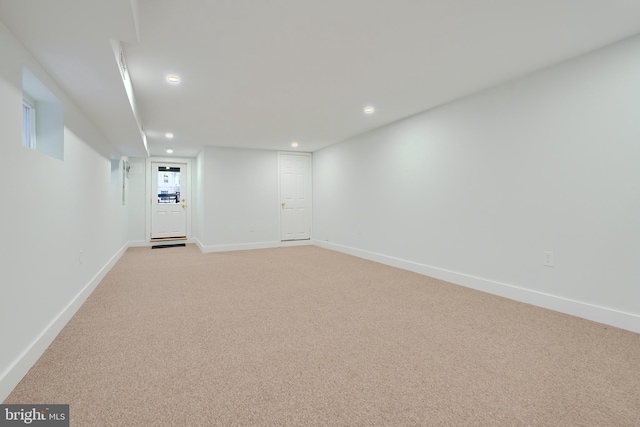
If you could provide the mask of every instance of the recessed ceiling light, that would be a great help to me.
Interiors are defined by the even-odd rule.
[[[364,112],[367,114],[371,114],[374,113],[375,110],[373,106],[368,106],[364,108]]]
[[[171,83],[176,83],[180,82],[180,78],[176,75],[170,75],[168,76],[167,77],[167,81],[169,81]]]
[[[166,148],[166,152],[169,154],[173,153],[173,149],[168,148],[167,150]]]
[[[292,142],[291,145],[293,147],[297,147],[298,145],[298,143],[296,142]]]
[[[174,134],[169,132],[165,134],[166,138],[169,138],[170,139],[174,137]]]

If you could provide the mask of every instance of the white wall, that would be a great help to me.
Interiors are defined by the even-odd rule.
[[[433,275],[444,279],[640,332],[640,89],[640,36],[399,122],[314,153],[314,236],[318,244]],[[542,266],[543,250],[554,251],[555,268]]]
[[[149,237],[146,233],[146,210],[147,202],[146,193],[147,187],[145,158],[132,158],[128,159],[131,168],[126,183],[126,206],[128,222],[128,240],[131,246],[148,245]]]
[[[273,151],[205,147],[197,160],[198,168],[202,180],[200,188],[201,200],[201,210],[198,241],[202,251],[213,251],[270,247],[279,246],[279,226],[277,160],[277,152]],[[249,231],[252,225],[254,231]]]
[[[0,402],[4,399],[35,361],[125,248],[126,238],[126,213],[121,202],[120,182],[111,182],[111,156],[118,156],[99,131],[82,114],[0,22],[0,128],[4,185],[1,199],[0,230],[2,241],[0,252],[0,269],[2,276],[0,287]],[[22,65],[27,66],[64,105],[64,160],[55,159],[41,152],[25,148],[21,145],[22,101]]]
[[[279,225],[277,163],[277,152],[273,151],[210,147],[206,146],[191,163],[191,198],[190,203],[191,225],[190,241],[195,241],[204,252],[247,249],[279,246]],[[127,183],[128,194],[127,199],[128,234],[129,244],[133,246],[146,246],[150,244],[145,229],[148,214],[145,209],[147,185],[144,175],[135,175],[131,172]],[[144,169],[146,159],[138,158],[128,158],[133,170],[136,165]],[[161,158],[167,161],[171,158]]]
[[[280,246],[279,229],[278,169],[277,151],[223,148],[206,146],[191,163],[192,188],[190,204],[191,224],[190,241],[196,242],[202,251],[207,252],[250,249]],[[129,174],[127,192],[128,241],[131,246],[146,246],[150,245],[148,236],[145,232],[147,218],[145,193],[147,186],[144,175]],[[128,158],[133,170],[137,164],[144,169],[146,159],[138,158]],[[164,157],[163,162],[171,159]]]
[[[204,154],[201,150],[193,163],[195,165],[194,182],[194,190],[193,194],[195,198],[195,204],[191,203],[195,208],[193,214],[193,236],[199,241],[202,235],[204,228],[204,198],[203,183],[204,175],[203,168]]]

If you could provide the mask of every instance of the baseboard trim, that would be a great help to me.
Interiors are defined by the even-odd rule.
[[[582,302],[564,298],[511,285],[409,261],[381,254],[319,240],[314,240],[313,244],[317,246],[377,262],[383,264],[410,271],[452,283],[510,299],[612,326],[638,333],[640,333],[640,316]]]
[[[275,248],[279,247],[281,242],[277,241],[273,241],[261,242],[238,244],[216,245],[211,245],[207,246],[203,245],[200,241],[196,239],[195,242],[203,253],[207,253],[222,252],[243,250],[260,249]]]
[[[260,242],[241,244],[217,245],[204,246],[196,237],[193,242],[200,248],[201,252],[205,253],[222,252],[242,250],[263,249],[282,247],[301,246],[310,246],[315,245],[311,239],[288,241],[274,241]]]
[[[128,247],[142,247],[151,246],[152,244],[151,242],[142,240],[138,240],[136,241],[130,241],[128,245]]]
[[[310,246],[314,245],[311,239],[305,239],[303,240],[299,240],[283,241],[279,242],[279,246],[282,247],[286,247],[305,246]]]
[[[129,245],[125,244],[96,274],[34,340],[30,346],[0,375],[0,402],[3,402],[42,355],[60,332],[82,305],[109,271],[126,251]]]

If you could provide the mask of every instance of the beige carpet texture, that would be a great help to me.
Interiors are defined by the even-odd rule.
[[[131,248],[123,256],[4,403],[70,404],[70,426],[640,426],[640,335],[627,331],[520,303],[318,247],[309,246],[203,254],[193,245],[169,249]]]

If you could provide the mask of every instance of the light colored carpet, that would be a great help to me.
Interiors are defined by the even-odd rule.
[[[640,335],[630,332],[519,303],[317,247],[297,247],[209,254],[201,254],[195,246],[155,250],[147,248],[130,248],[4,403],[70,403],[71,426],[423,426],[440,425],[499,426],[640,426]]]

